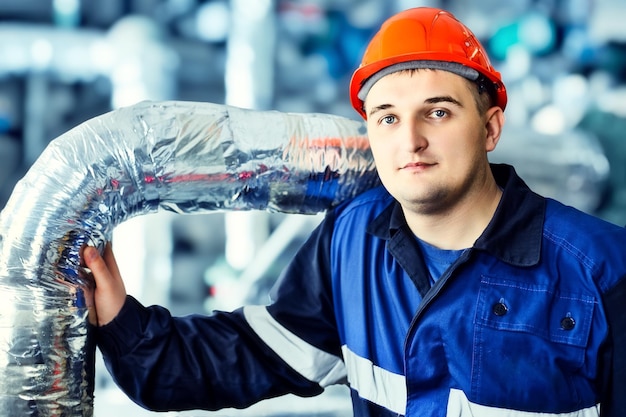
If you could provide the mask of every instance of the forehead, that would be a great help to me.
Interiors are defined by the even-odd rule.
[[[414,69],[395,72],[383,77],[371,87],[365,101],[366,106],[375,101],[379,104],[379,102],[394,99],[410,98],[419,100],[421,99],[426,100],[430,98],[445,95],[452,96],[460,100],[465,97],[471,99],[474,86],[472,82],[460,76],[447,71],[427,69]]]

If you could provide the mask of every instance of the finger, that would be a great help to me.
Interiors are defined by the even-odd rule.
[[[91,270],[96,283],[94,298],[94,303],[97,310],[97,321],[99,326],[103,326],[113,320],[122,308],[126,298],[126,293],[124,284],[122,279],[110,245],[107,245],[103,258],[95,248],[85,248],[84,253],[85,261],[87,265]]]
[[[90,324],[94,325],[94,326],[98,324],[97,314],[97,310],[95,305],[94,296],[94,286],[84,286],[83,289],[85,299],[85,303],[88,311],[88,320]]]
[[[108,268],[111,275],[115,278],[121,280],[121,274],[116,260],[113,251],[112,245],[110,242],[106,244],[105,249],[103,254],[103,258]]]
[[[87,267],[90,269],[93,275],[96,282],[96,286],[106,285],[106,281],[110,280],[112,277],[109,269],[107,265],[96,248],[89,246],[83,250],[83,257]]]

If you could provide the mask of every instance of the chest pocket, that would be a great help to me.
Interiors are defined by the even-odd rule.
[[[580,293],[557,292],[547,287],[483,275],[478,296],[475,324],[475,346],[473,354],[472,391],[475,399],[494,405],[549,410],[559,402],[561,407],[566,403],[576,404],[582,399],[588,397],[589,393],[585,392],[588,379],[583,374],[583,368],[594,308],[597,302],[593,297]]]

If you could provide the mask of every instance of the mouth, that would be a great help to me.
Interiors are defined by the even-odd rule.
[[[411,162],[406,164],[400,169],[403,170],[416,171],[425,170],[436,165],[435,163],[415,162]]]

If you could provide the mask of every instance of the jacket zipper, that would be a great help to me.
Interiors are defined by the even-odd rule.
[[[443,276],[438,279],[433,287],[426,294],[419,305],[417,310],[412,319],[404,341],[404,345],[403,349],[404,355],[406,359],[408,346],[412,338],[414,332],[417,327],[418,320],[420,319],[422,314],[435,298],[440,294],[444,287],[458,267],[467,261],[473,251],[472,247],[462,254],[444,274]],[[406,370],[406,360],[403,359],[405,366],[404,372],[407,383],[409,373],[407,368]],[[408,401],[408,385],[407,387],[407,403]]]

